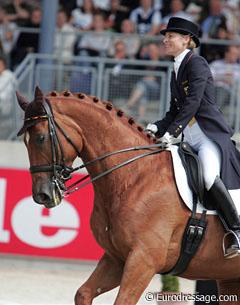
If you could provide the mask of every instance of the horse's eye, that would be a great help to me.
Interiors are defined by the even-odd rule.
[[[39,144],[42,144],[43,143],[45,139],[45,135],[41,134],[42,135],[38,135],[36,141],[37,139],[37,143]]]

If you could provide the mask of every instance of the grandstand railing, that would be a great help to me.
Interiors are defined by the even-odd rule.
[[[39,85],[45,93],[54,90],[58,91],[69,90],[73,92],[82,92],[88,94],[97,96],[102,99],[111,101],[117,107],[125,108],[128,99],[137,82],[146,77],[153,76],[159,86],[159,90],[158,94],[153,95],[149,92],[146,108],[146,115],[144,116],[145,122],[155,120],[162,116],[168,107],[169,99],[169,90],[167,85],[170,81],[172,66],[172,62],[167,61],[129,60],[119,60],[97,57],[80,56],[72,58],[69,64],[64,63],[64,59],[52,55],[34,54],[29,54],[18,67],[14,73],[18,83],[18,90],[31,101],[32,99],[35,86]],[[138,103],[131,111],[128,111],[129,115],[137,116],[138,112]],[[21,124],[21,110],[17,115],[18,120],[17,125]],[[117,65],[122,67],[117,73],[113,71]]]
[[[39,85],[45,93],[54,90],[58,91],[69,90],[73,92],[81,92],[92,95],[95,95],[102,99],[111,101],[116,106],[122,108],[126,108],[126,103],[135,85],[142,79],[147,76],[154,76],[159,86],[159,93],[151,95],[151,91],[147,99],[146,112],[142,123],[152,122],[162,117],[168,108],[170,99],[169,85],[172,69],[172,62],[166,61],[132,60],[123,60],[121,61],[107,58],[82,56],[72,57],[70,63],[66,64],[63,58],[52,55],[34,54],[29,54],[18,67],[15,72],[15,76],[17,80],[18,89],[28,100],[32,100],[35,86]],[[240,80],[233,86],[230,96],[229,105],[226,105],[224,113],[228,122],[229,122],[236,132],[240,132]],[[9,119],[14,123],[9,129],[6,138],[11,139],[15,139],[17,130],[22,123],[23,114],[18,105],[13,95],[13,108]],[[129,115],[138,116],[138,103],[135,108],[127,111]],[[116,65],[122,65],[122,69],[118,70],[117,74],[113,70]]]

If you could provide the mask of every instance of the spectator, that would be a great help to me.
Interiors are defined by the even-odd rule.
[[[15,68],[24,58],[28,53],[32,52],[36,52],[38,51],[39,41],[39,32],[30,33],[26,32],[22,32],[19,36],[13,49],[11,53],[11,62],[12,68]],[[35,8],[31,13],[30,20],[26,27],[33,28],[37,30],[40,29],[40,26],[42,14],[40,9],[39,8]]]
[[[192,2],[191,1],[187,7],[186,6],[185,12],[190,15],[191,15],[192,20],[197,23],[199,22],[201,11],[202,13],[202,8],[201,6],[196,4]]]
[[[148,67],[149,74],[138,81],[132,91],[127,104],[127,108],[132,109],[138,103],[138,117],[140,121],[144,119],[147,103],[150,98],[158,98],[160,90],[160,86],[159,82],[157,78],[153,73],[151,76],[151,72],[159,70],[159,67],[153,66]],[[153,61],[158,61],[160,58],[160,56],[164,58],[165,54],[164,48],[161,48],[161,56],[160,53],[160,49],[158,45],[154,43],[150,43],[150,44],[143,48],[143,53],[141,53],[141,56],[146,59]]]
[[[7,4],[5,8],[8,15],[8,20],[10,21],[14,21],[19,26],[25,26],[29,21],[31,13],[30,13],[33,8],[32,7],[27,1],[21,0],[12,0],[8,5]]]
[[[125,65],[121,63],[121,60],[126,59],[128,58],[126,49],[126,45],[125,45],[124,41],[120,40],[116,40],[114,44],[114,52],[112,58],[115,59],[119,60],[119,62],[118,63],[113,65],[111,63],[110,65],[112,69],[112,75],[116,76],[119,75],[122,69]]]
[[[204,38],[211,38],[215,39],[228,40],[233,38],[232,34],[229,30],[227,24],[227,20],[223,8],[223,0],[209,0],[207,8],[203,12],[207,12],[207,16],[201,23],[202,32]],[[209,63],[215,60],[224,58],[225,46],[220,44],[215,44],[203,43],[201,49],[201,54]]]
[[[128,73],[121,73],[126,69],[130,69],[133,67],[121,61],[128,58],[126,46],[123,40],[117,40],[114,44],[114,50],[112,58],[118,61],[115,63],[108,63],[106,67],[108,68],[109,74],[107,75],[111,75],[109,78],[109,99],[115,101],[117,97],[117,99],[122,98],[127,98],[128,94],[127,90],[129,86],[129,84],[131,80],[131,75]]]
[[[0,127],[0,137],[1,139],[6,137],[6,132],[8,132],[8,128],[7,128],[10,123],[11,126],[11,120],[10,122],[9,117],[11,113],[13,105],[12,101],[14,100],[13,97],[15,95],[16,85],[16,80],[14,76],[13,72],[7,69],[7,64],[6,59],[2,56],[0,56],[0,119],[1,124]]]
[[[161,30],[165,28],[168,23],[169,19],[172,17],[178,17],[192,21],[193,21],[193,17],[189,14],[184,11],[184,4],[182,0],[171,0],[170,5],[170,13],[163,18],[161,26]]]
[[[227,27],[232,34],[234,39],[236,35],[240,34],[239,27],[240,29],[240,1],[238,0],[226,0],[224,1],[223,10],[225,17],[226,15],[227,23]]]
[[[154,8],[157,10],[161,10],[163,6],[163,0],[154,0],[153,3]]]
[[[134,22],[136,29],[137,33],[141,34],[142,35],[148,34],[149,35],[154,35],[158,33],[161,22],[162,17],[159,11],[154,9],[153,4],[153,0],[140,0],[140,6],[133,10],[130,15],[130,19]]]
[[[129,13],[135,9],[139,6],[139,0],[130,0],[132,1],[126,0],[121,0],[121,5],[127,7],[128,11],[129,11]]]
[[[122,38],[126,46],[128,57],[133,58],[135,57],[139,49],[141,41],[138,35],[133,35],[135,32],[135,27],[133,22],[129,19],[126,19],[122,22],[121,27],[121,33],[124,34],[124,37]]]
[[[11,50],[12,50],[14,44],[17,37],[16,36],[16,24],[8,21],[7,15],[4,9],[0,7],[0,39],[2,43],[2,45],[3,53],[7,56],[7,60],[9,58]]]
[[[108,49],[109,49],[111,40],[109,35],[105,32],[105,21],[103,15],[98,13],[94,15],[92,31],[93,30],[94,32],[85,33],[80,41],[78,42],[77,47],[77,51],[78,55],[102,56],[106,56]]]
[[[240,49],[236,46],[232,45],[227,47],[223,59],[213,61],[210,65],[210,68],[215,82],[216,92],[217,101],[220,107],[224,107],[229,104],[231,92],[233,88],[236,81],[240,79]]]
[[[127,7],[121,5],[121,1],[119,0],[112,0],[111,3],[111,9],[108,14],[108,16],[106,22],[106,27],[116,32],[120,32],[121,30],[121,24],[124,19],[128,18],[129,14]]]
[[[202,21],[201,26],[203,37],[207,37],[212,38],[217,36],[218,29],[221,28],[227,29],[227,22],[226,17],[223,12],[223,7],[222,0],[211,0],[207,3],[209,4],[208,9],[208,16]]]
[[[122,38],[121,39],[124,43],[126,47],[127,57],[131,58],[135,58],[136,55],[139,49],[141,41],[140,40],[139,35],[135,34],[134,36],[135,31],[135,27],[133,22],[129,19],[124,19],[121,25],[121,33],[125,35],[120,37]],[[112,44],[110,49],[109,54],[111,57],[114,53],[114,47],[115,42],[119,40],[118,36],[117,38],[113,40],[113,44]]]
[[[109,11],[110,10],[110,6],[111,0],[93,0],[94,7],[97,11],[101,13],[105,13]]]
[[[218,44],[210,43],[206,42],[208,43],[202,44],[201,51],[201,53],[209,63],[213,61],[213,60],[222,59],[224,56],[226,46],[222,44]],[[214,39],[227,40],[231,39],[231,33],[223,26],[222,26],[218,28],[216,35],[215,34],[212,38]]]
[[[59,0],[60,7],[64,9],[69,17],[70,16],[71,16],[72,11],[77,8],[77,1],[75,0]]]
[[[92,24],[93,20],[94,9],[92,0],[83,0],[83,4],[82,7],[79,7],[73,10],[71,14],[72,16],[72,24],[77,28],[82,31],[86,31],[91,29]]]
[[[62,9],[61,8],[58,12],[57,17],[57,24],[56,33],[54,39],[54,54],[56,54],[58,58],[61,57],[64,59],[64,63],[70,63],[70,60],[73,55],[74,45],[76,37],[75,33],[75,29],[69,24],[68,19],[67,12]]]

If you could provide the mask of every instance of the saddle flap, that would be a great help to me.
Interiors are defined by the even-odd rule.
[[[204,184],[202,168],[199,159],[197,155],[190,145],[189,144],[185,142],[181,142],[178,149],[181,160],[184,168],[186,172],[188,184],[192,191],[199,199],[200,203],[204,203],[204,193],[205,189]]]

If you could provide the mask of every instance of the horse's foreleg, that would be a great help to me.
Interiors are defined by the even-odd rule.
[[[149,283],[156,272],[153,261],[149,254],[150,253],[145,253],[142,249],[138,249],[131,252],[128,257],[126,261],[121,282],[119,292],[114,305],[135,305],[139,299],[141,295]]]
[[[75,297],[75,305],[91,305],[93,298],[118,286],[119,286],[121,280],[123,268],[123,263],[119,261],[114,259],[106,254],[104,254],[97,266],[89,278],[77,291]]]
[[[218,287],[219,298],[219,303],[222,305],[235,305],[240,304],[240,278],[237,279],[217,281]]]

